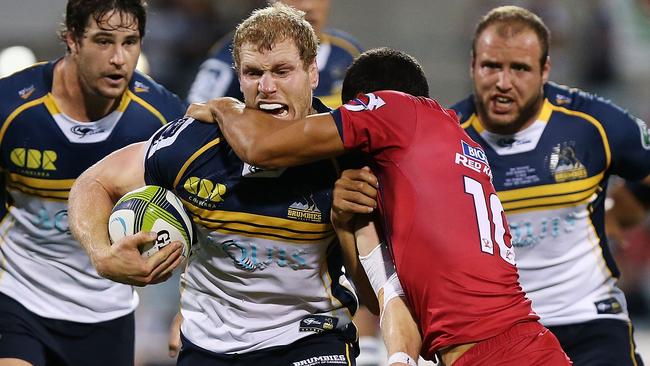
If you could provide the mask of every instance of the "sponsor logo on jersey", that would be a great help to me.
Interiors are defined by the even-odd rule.
[[[576,210],[566,213],[551,215],[542,218],[538,220],[519,220],[514,216],[508,217],[509,227],[512,238],[511,242],[514,247],[524,248],[525,247],[532,247],[538,244],[547,238],[551,240],[555,240],[562,236],[573,235],[578,220],[581,215],[579,210]]]
[[[301,332],[310,331],[320,333],[325,331],[329,331],[335,329],[339,319],[333,317],[320,315],[311,315],[302,319],[299,326],[299,331]]]
[[[511,149],[515,147],[528,144],[534,142],[529,138],[523,138],[517,139],[513,137],[502,137],[497,140],[496,143],[498,147]]]
[[[598,314],[618,314],[623,312],[623,309],[621,305],[618,300],[612,297],[607,299],[596,302],[594,304],[596,307]]]
[[[28,148],[15,148],[10,153],[10,161],[18,167],[36,170],[52,171],[56,170],[55,162],[57,159],[57,153],[52,150],[40,150]]]
[[[352,100],[347,104],[343,105],[344,108],[350,111],[355,112],[367,110],[372,111],[380,108],[386,104],[384,100],[381,97],[377,96],[373,93],[368,93]]]
[[[571,103],[572,102],[572,98],[564,95],[556,95],[555,100],[555,104],[558,105],[566,105]]]
[[[556,182],[563,182],[587,178],[587,171],[585,167],[578,159],[574,148],[575,142],[571,141],[572,142],[564,142],[553,147],[549,160],[549,169]]]
[[[146,85],[139,81],[135,81],[134,85],[134,89],[136,93],[147,92],[149,92],[150,88]]]
[[[78,126],[74,126],[69,130],[74,134],[83,137],[90,135],[94,135],[96,134],[103,133],[106,131],[104,128],[97,126],[88,126],[76,125]]]
[[[462,153],[457,152],[455,156],[455,163],[463,166],[473,170],[477,172],[486,174],[492,179],[491,169],[489,166],[486,154],[481,148],[472,146],[465,142],[466,141],[461,140]]]
[[[20,98],[27,100],[33,93],[35,90],[35,89],[34,85],[29,85],[31,86],[21,89],[18,93]]]
[[[348,365],[350,364],[345,355],[341,354],[337,355],[325,355],[310,357],[309,358],[294,362],[292,362],[292,366],[303,366],[326,365],[339,364],[344,365]]]
[[[296,219],[302,221],[318,222],[322,222],[322,215],[321,211],[317,206],[312,194],[309,194],[309,196],[303,196],[301,201],[292,203],[288,208],[287,217],[292,219]]]
[[[211,180],[193,176],[186,179],[183,185],[183,187],[190,195],[188,199],[192,203],[204,208],[208,208],[212,209],[217,207],[217,203],[223,202],[223,197],[227,191],[226,185],[216,182],[212,182]]]
[[[647,125],[644,121],[639,118],[635,118],[635,121],[640,129],[641,141],[643,148],[647,150],[650,150],[650,132],[648,129]]]
[[[236,267],[249,272],[253,272],[257,270],[264,270],[274,263],[280,268],[287,267],[296,270],[308,269],[309,267],[305,258],[305,253],[303,249],[287,248],[272,246],[260,248],[255,244],[231,240],[227,240],[220,244],[222,249],[233,261]]]

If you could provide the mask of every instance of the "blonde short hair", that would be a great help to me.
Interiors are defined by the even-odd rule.
[[[318,44],[318,39],[313,28],[305,18],[304,12],[276,1],[275,3],[267,7],[255,10],[250,16],[237,26],[234,36],[232,52],[236,70],[240,68],[240,51],[243,43],[250,43],[257,46],[259,51],[270,50],[278,43],[288,39],[293,40],[297,48],[305,69],[315,60]]]

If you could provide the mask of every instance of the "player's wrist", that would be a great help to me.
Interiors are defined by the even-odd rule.
[[[107,245],[97,246],[90,252],[90,256],[91,262],[100,276],[107,277],[111,272],[111,260],[113,256],[110,245],[108,243]]]

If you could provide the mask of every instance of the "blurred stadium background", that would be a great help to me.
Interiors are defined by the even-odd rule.
[[[480,15],[493,6],[511,4],[525,6],[542,16],[552,32],[552,80],[598,93],[613,100],[645,120],[650,120],[650,0],[536,0],[507,2],[492,0],[415,0],[403,1],[381,0],[332,1],[329,25],[346,31],[356,37],[365,48],[387,46],[404,50],[416,57],[422,64],[429,79],[432,96],[447,105],[467,95],[471,89],[468,71],[470,43],[474,25]],[[150,75],[184,99],[198,67],[210,47],[253,9],[265,5],[264,0],[150,0],[149,18],[143,49],[148,61]],[[22,0],[2,2],[0,13],[0,51],[16,45],[30,48],[35,59],[41,61],[59,57],[66,50],[55,35],[64,13],[65,0]],[[635,323],[637,344],[647,363],[650,358],[650,219],[645,224],[627,233],[626,245],[613,247],[623,274],[621,283],[628,295],[629,308]],[[167,331],[170,320],[177,309],[178,276],[168,282],[141,290],[141,304],[137,313],[137,349],[139,365],[168,365],[173,363],[167,356]],[[0,74],[7,74],[14,65],[31,62],[32,55],[22,47],[0,52]]]

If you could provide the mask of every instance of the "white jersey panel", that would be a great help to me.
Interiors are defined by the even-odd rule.
[[[533,309],[541,318],[542,323],[546,326],[553,326],[580,323],[599,318],[608,318],[628,320],[624,295],[616,285],[616,281],[607,268],[597,235],[591,223],[587,203],[572,207],[508,214],[508,219],[515,248],[521,285],[532,302]],[[611,298],[615,298],[623,308],[616,314],[598,314],[598,306],[609,306]]]
[[[3,271],[0,277],[0,291],[18,301],[29,310],[42,317],[85,323],[102,322],[126,315],[134,310],[138,303],[137,295],[131,287],[104,279],[98,275],[87,254],[78,242],[71,236],[68,225],[67,202],[48,200],[31,196],[16,190],[8,189],[16,205],[11,207],[7,216],[0,227],[0,251]],[[102,296],[88,296],[89,292]]]
[[[332,295],[332,282],[336,287],[344,286],[352,293],[351,286],[344,277],[331,278],[327,268],[326,253],[332,240],[305,244],[294,244],[278,241],[209,232],[199,227],[199,245],[182,277],[181,307],[184,320],[182,327],[183,335],[196,345],[215,353],[240,353],[289,344],[299,339],[325,330],[342,329],[351,322],[351,312]]]

